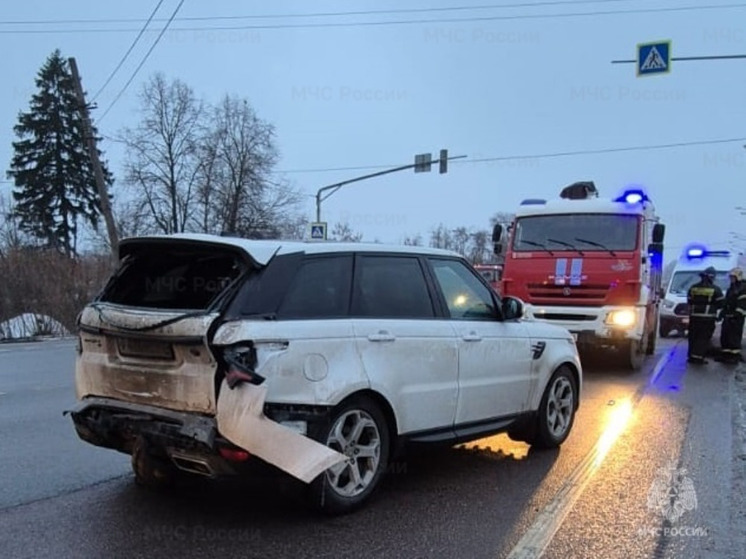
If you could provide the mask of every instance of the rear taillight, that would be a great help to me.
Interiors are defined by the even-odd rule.
[[[235,462],[241,462],[245,461],[249,459],[250,455],[247,451],[240,449],[235,449],[223,447],[219,447],[219,453],[221,457],[227,460]]]
[[[229,388],[233,389],[238,383],[247,382],[257,385],[261,384],[265,379],[260,375],[252,371],[232,363],[231,363],[226,373],[225,378]]]
[[[234,348],[225,351],[223,356],[227,369],[225,375],[225,379],[228,385],[231,389],[243,382],[259,385],[266,379],[254,371],[256,364],[256,352],[252,344],[248,349],[241,348],[241,350]]]

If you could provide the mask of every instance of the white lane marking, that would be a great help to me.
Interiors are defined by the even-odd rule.
[[[627,401],[616,410],[616,414],[587,455],[578,465],[553,498],[537,516],[533,523],[509,554],[507,559],[535,559],[540,557],[547,548],[566,517],[596,472],[600,467],[612,446],[624,430],[635,409],[649,388],[658,378],[675,353],[678,343],[659,359],[654,368],[649,382],[640,386],[631,399]]]

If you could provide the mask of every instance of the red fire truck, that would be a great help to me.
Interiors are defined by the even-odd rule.
[[[663,244],[665,229],[643,188],[626,189],[615,198],[600,198],[593,182],[585,181],[566,186],[556,200],[530,199],[523,201],[508,229],[501,292],[522,299],[526,305],[526,318],[546,321],[563,326],[573,333],[580,351],[592,348],[608,348],[620,352],[626,366],[634,370],[641,366],[645,355],[653,354],[656,342],[658,311],[661,295]],[[498,224],[493,231],[495,253],[501,252],[503,228]]]
[[[502,265],[494,264],[477,264],[473,266],[490,284],[495,291],[499,293],[502,274]]]

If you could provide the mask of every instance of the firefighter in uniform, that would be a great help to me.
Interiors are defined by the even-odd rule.
[[[736,363],[743,360],[741,349],[744,326],[744,321],[746,317],[746,284],[743,280],[743,271],[739,268],[735,268],[729,271],[730,285],[725,295],[725,301],[719,317],[723,320],[721,328],[721,351],[720,360],[729,363]]]
[[[718,311],[722,304],[724,299],[722,291],[714,282],[716,271],[713,267],[709,267],[700,274],[701,280],[690,287],[687,294],[687,299],[689,310],[688,341],[688,362],[702,364],[707,363],[705,357],[710,347],[711,339],[714,332]]]

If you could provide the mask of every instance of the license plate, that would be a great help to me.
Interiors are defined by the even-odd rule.
[[[683,318],[682,320],[682,324],[686,324],[685,325],[689,323],[689,318]]]
[[[160,359],[174,359],[173,350],[170,343],[159,341],[130,338],[118,338],[117,345],[120,355],[131,357],[151,358]]]

